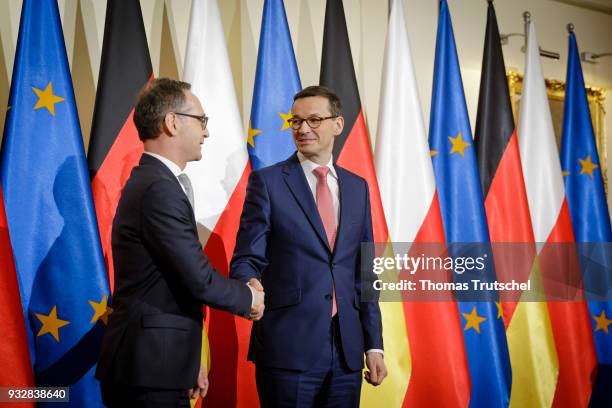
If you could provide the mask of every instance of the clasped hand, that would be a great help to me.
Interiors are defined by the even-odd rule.
[[[264,300],[265,295],[263,287],[260,281],[252,277],[247,284],[249,286],[254,289],[252,292],[254,297],[253,302],[251,309],[250,315],[250,319],[255,321],[260,320],[263,316],[264,311],[265,307]]]

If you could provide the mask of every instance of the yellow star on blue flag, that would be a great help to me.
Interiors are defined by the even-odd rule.
[[[581,166],[581,169],[580,174],[588,174],[592,179],[593,177],[593,171],[600,166],[592,162],[591,157],[590,155],[587,155],[585,159],[579,159],[579,162]]]
[[[57,0],[23,0],[18,38],[11,83],[11,89],[0,157],[0,186],[3,196],[18,281],[30,357],[32,373],[37,385],[70,387],[70,407],[102,408],[100,386],[94,375],[105,328],[104,323],[110,291],[93,204],[90,179],[64,41]],[[95,322],[90,323],[92,315],[88,299],[93,300]]]
[[[250,118],[253,128],[249,128],[247,148],[253,170],[272,165],[288,158],[296,150],[288,120],[291,116],[291,107],[293,103],[293,97],[301,88],[300,80],[283,2],[282,0],[264,0],[254,87]],[[256,144],[253,137],[260,133]],[[281,118],[282,124],[278,123]]]
[[[47,86],[44,90],[39,89],[35,87],[32,87],[33,90],[38,97],[38,100],[36,104],[33,109],[36,110],[44,107],[49,111],[52,116],[55,116],[55,104],[64,101],[64,98],[53,94],[53,89],[52,84],[50,81]]]
[[[91,319],[89,323],[95,323],[99,320],[102,320],[105,325],[109,324],[108,323],[108,316],[112,313],[113,309],[107,304],[107,295],[105,294],[100,302],[96,302],[92,300],[87,301],[94,310],[94,314]]]
[[[449,154],[458,153],[463,157],[465,157],[465,152],[463,151],[471,145],[471,144],[463,140],[462,134],[460,133],[454,138],[450,136],[448,138],[452,146]]]
[[[596,326],[594,330],[596,332],[600,330],[604,331],[607,335],[609,332],[609,327],[611,323],[612,325],[612,319],[608,319],[606,315],[605,310],[602,310],[601,314],[598,316],[594,315],[593,318],[596,322]]]
[[[466,324],[464,328],[465,332],[471,328],[477,331],[477,334],[481,332],[480,328],[480,324],[482,324],[486,320],[486,318],[478,315],[477,310],[475,305],[470,313],[461,313],[466,320]]]
[[[280,130],[283,131],[287,129],[290,129],[291,127],[288,120],[292,118],[292,114],[290,110],[288,113],[279,112],[279,115],[283,121],[283,124]]]
[[[261,130],[253,128],[250,121],[249,122],[249,126],[247,136],[247,141],[249,145],[254,149],[255,145],[254,137],[262,132]]]
[[[70,322],[58,318],[57,313],[57,308],[55,304],[52,309],[48,315],[37,313],[34,314],[39,320],[42,324],[42,325],[36,336],[41,336],[48,333],[52,335],[54,339],[58,342],[60,341],[59,332],[60,328],[70,324]]]

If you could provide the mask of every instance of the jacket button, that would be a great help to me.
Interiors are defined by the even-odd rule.
[[[331,300],[332,299],[332,295],[331,294],[327,294],[323,297],[327,300]]]
[[[334,269],[336,265],[336,264],[332,262],[331,264],[331,268]]]

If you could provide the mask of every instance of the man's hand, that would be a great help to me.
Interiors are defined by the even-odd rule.
[[[260,320],[263,316],[264,311],[265,307],[264,302],[264,298],[265,294],[263,290],[263,286],[261,285],[260,281],[252,277],[247,284],[249,286],[253,289],[253,305],[251,308],[250,318],[255,321]]]
[[[197,385],[193,388],[189,389],[189,399],[195,399],[198,397],[204,398],[206,396],[209,385],[208,377],[204,367],[200,367],[200,369],[197,381]]]
[[[373,351],[366,353],[366,364],[368,371],[366,371],[365,376],[366,381],[372,385],[377,386],[381,384],[383,380],[387,375],[387,371],[382,354],[378,352]]]

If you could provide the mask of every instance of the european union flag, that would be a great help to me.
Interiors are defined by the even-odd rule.
[[[463,249],[468,249],[468,244],[490,257],[489,239],[481,187],[462,83],[451,21],[447,3],[443,0],[440,4],[434,71],[429,140],[445,232],[451,256],[454,250],[463,245]],[[508,405],[511,381],[509,358],[503,322],[501,318],[501,306],[489,301],[484,302],[460,301],[458,305],[464,331],[464,337],[471,381],[470,407],[504,407]]]
[[[285,12],[283,0],[265,0],[262,21],[252,107],[248,131],[247,146],[253,170],[269,166],[287,158],[296,150],[288,121],[291,116],[291,108],[293,101],[293,97],[301,88],[300,80]]]
[[[581,257],[581,265],[587,291],[603,287],[610,291],[610,242],[612,242],[612,233],[601,173],[600,163],[591,121],[578,49],[574,32],[569,33],[569,48],[561,155],[561,160],[568,203],[575,235]],[[588,307],[590,312],[598,364],[598,374],[591,400],[592,406],[610,406],[612,399],[610,388],[612,384],[612,338],[609,332],[612,328],[612,303],[600,301],[588,301]]]
[[[70,407],[101,407],[99,386],[93,375],[104,325],[110,311],[107,305],[109,292],[90,189],[90,184],[58,9],[56,0],[24,0],[11,87],[8,112],[0,160],[0,172],[8,222],[28,334],[30,351],[37,386],[70,386]]]

